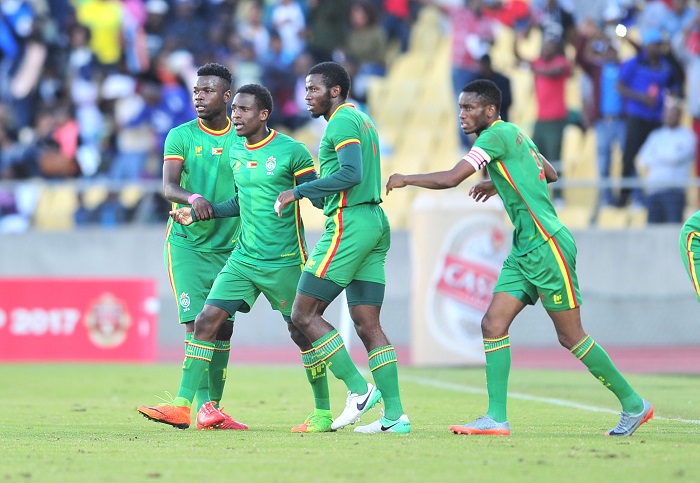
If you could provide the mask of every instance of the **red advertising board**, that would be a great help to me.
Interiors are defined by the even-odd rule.
[[[156,357],[158,303],[155,279],[128,279],[0,278],[0,361],[154,361]]]

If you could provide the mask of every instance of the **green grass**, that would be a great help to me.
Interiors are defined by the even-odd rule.
[[[248,432],[180,430],[148,421],[135,411],[138,404],[158,404],[157,394],[177,391],[180,374],[179,365],[0,365],[2,415],[0,419],[0,481],[16,482],[125,482],[190,481],[225,482],[424,481],[470,481],[663,482],[700,481],[700,378],[695,376],[627,375],[634,387],[655,405],[656,418],[639,429],[631,438],[607,438],[603,433],[617,424],[617,400],[586,372],[514,371],[511,375],[509,413],[512,437],[457,436],[448,431],[450,424],[463,423],[482,414],[487,405],[483,369],[425,369],[401,367],[404,408],[411,418],[413,431],[410,435],[356,435],[350,427],[335,433],[301,435],[288,432],[291,426],[301,423],[313,406],[303,369],[291,366],[231,366],[223,404],[229,413],[252,427]],[[343,384],[332,379],[333,414],[340,414],[346,396]],[[362,421],[380,417],[375,408]]]

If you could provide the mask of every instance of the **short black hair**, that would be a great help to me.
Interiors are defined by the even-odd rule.
[[[329,89],[335,86],[340,86],[340,95],[344,100],[348,97],[351,85],[350,76],[343,66],[335,62],[329,62],[320,63],[311,68],[308,75],[319,74],[322,76],[325,87]]]
[[[197,76],[215,76],[220,78],[223,82],[224,86],[224,90],[230,90],[232,83],[232,75],[228,68],[220,64],[216,63],[207,63],[199,68],[197,72]]]
[[[250,83],[252,84],[245,84],[237,89],[236,93],[247,94],[253,95],[260,110],[266,110],[271,114],[273,110],[273,100],[270,91],[263,85]]]
[[[474,93],[478,96],[479,101],[486,105],[494,105],[499,113],[501,109],[502,95],[501,91],[493,81],[483,79],[480,79],[469,82],[462,90],[463,93]]]

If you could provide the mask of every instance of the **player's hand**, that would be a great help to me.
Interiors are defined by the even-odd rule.
[[[406,186],[405,179],[405,175],[398,173],[394,173],[396,174],[391,175],[386,185],[386,194],[388,195],[390,191],[396,188],[402,188]]]
[[[475,201],[480,202],[478,201],[484,202],[493,196],[497,194],[493,181],[489,179],[490,180],[483,180],[479,182],[475,185],[470,188],[468,195],[472,197]]]
[[[282,216],[282,212],[284,208],[295,201],[294,193],[293,190],[287,190],[280,193],[275,203],[274,208],[280,218]]]
[[[214,212],[212,204],[206,199],[201,197],[194,200],[192,204],[192,208],[195,211],[198,221],[210,220],[214,218]]]
[[[192,208],[188,207],[183,207],[176,210],[170,211],[169,214],[175,222],[182,225],[187,226],[193,223],[193,220],[191,214]]]

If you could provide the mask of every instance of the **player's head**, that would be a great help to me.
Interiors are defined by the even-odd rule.
[[[478,134],[489,126],[500,117],[501,97],[501,92],[494,82],[487,80],[475,80],[466,85],[462,90],[459,97],[459,117],[461,126],[464,132],[468,134],[474,133]]]
[[[311,68],[306,78],[306,102],[313,117],[316,118],[323,116],[328,118],[334,109],[346,100],[349,94],[351,84],[350,77],[348,73],[343,66],[335,62],[324,62],[318,64]]]
[[[234,129],[239,136],[249,138],[257,133],[264,136],[267,132],[267,128],[266,124],[273,109],[273,100],[271,94],[267,88],[259,84],[245,84],[237,89],[232,104],[232,118]]]
[[[219,117],[225,117],[227,113],[227,105],[231,97],[231,88],[232,76],[230,71],[224,65],[213,63],[209,63],[200,67],[197,72],[197,77],[193,92],[193,100],[196,113],[199,118],[205,121],[209,121]]]

